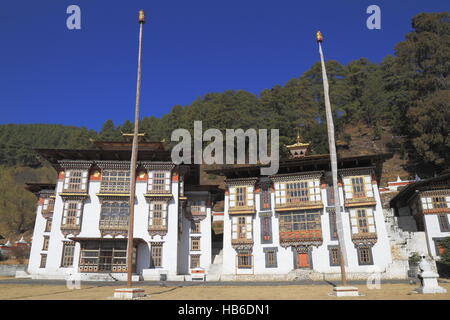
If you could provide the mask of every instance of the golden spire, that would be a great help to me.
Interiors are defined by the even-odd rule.
[[[320,43],[323,41],[323,37],[320,31],[317,31],[316,34],[316,40],[319,44]]]
[[[145,15],[143,10],[140,10],[139,13],[139,23],[145,23]]]

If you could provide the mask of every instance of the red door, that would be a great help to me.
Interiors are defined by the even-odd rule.
[[[309,268],[310,266],[309,264],[308,253],[298,253],[297,258],[297,267],[300,268]]]

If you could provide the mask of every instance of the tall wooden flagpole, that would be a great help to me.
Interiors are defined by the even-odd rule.
[[[139,10],[139,23],[140,27],[139,36],[138,65],[137,77],[136,98],[135,110],[134,129],[132,145],[132,151],[130,169],[130,188],[129,211],[128,239],[127,244],[127,283],[128,289],[132,287],[133,244],[134,218],[135,191],[136,183],[136,170],[138,150],[138,136],[139,114],[140,91],[141,79],[141,68],[142,46],[142,41],[143,25],[145,22],[144,10]]]
[[[338,186],[337,169],[337,158],[335,140],[335,133],[334,124],[332,116],[331,107],[329,96],[329,87],[326,70],[321,44],[323,40],[322,34],[319,30],[316,34],[316,38],[319,48],[322,70],[326,116],[328,132],[328,137],[333,186],[334,194],[337,234],[340,250],[340,265],[342,286],[346,286],[347,282],[345,268],[346,251],[345,247],[340,202]]]

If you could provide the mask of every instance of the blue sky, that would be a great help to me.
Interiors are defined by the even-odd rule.
[[[343,64],[363,56],[374,62],[380,62],[411,29],[411,17],[420,12],[448,11],[450,7],[448,0],[370,0],[320,0],[312,1],[290,0],[164,0],[107,1],[103,0],[2,0],[0,4],[0,123],[48,123],[81,126],[98,130],[106,119],[111,119],[117,124],[133,118],[135,93],[138,31],[137,14],[139,9],[145,9],[147,20],[144,29],[144,38],[141,105],[141,117],[153,115],[159,117],[178,104],[185,106],[206,93],[242,89],[257,94],[262,90],[297,77],[319,59],[314,37],[315,31],[321,29],[325,38],[324,47],[326,59],[334,59]],[[373,3],[381,7],[381,30],[366,29],[366,8]],[[66,8],[74,3],[81,8],[81,30],[68,30],[66,26]]]

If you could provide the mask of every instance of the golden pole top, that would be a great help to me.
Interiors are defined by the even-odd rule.
[[[323,41],[323,37],[321,32],[319,31],[317,31],[316,34],[316,40],[319,44],[320,43]]]
[[[140,10],[139,13],[139,23],[145,23],[145,15],[143,10]]]

